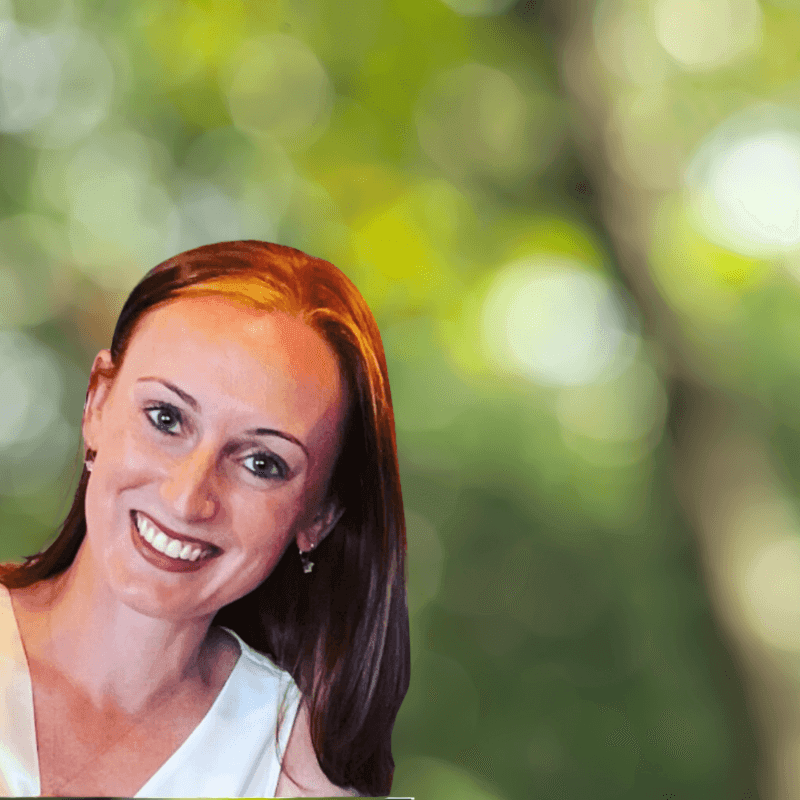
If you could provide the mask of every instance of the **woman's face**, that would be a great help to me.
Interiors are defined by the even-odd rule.
[[[120,371],[111,385],[101,378],[89,398],[83,423],[86,445],[97,452],[87,490],[85,557],[121,601],[149,616],[176,619],[208,616],[257,587],[270,573],[290,543],[296,541],[303,551],[319,541],[337,520],[341,509],[326,501],[326,490],[339,449],[348,402],[334,352],[318,334],[291,315],[254,310],[218,297],[182,298],[146,314],[131,340]],[[94,366],[110,364],[109,351],[100,352]]]

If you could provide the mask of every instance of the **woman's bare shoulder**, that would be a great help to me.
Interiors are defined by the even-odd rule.
[[[334,785],[324,774],[319,764],[312,744],[308,712],[304,703],[300,705],[286,750],[282,768],[276,791],[276,797],[345,797],[360,796],[351,790]]]

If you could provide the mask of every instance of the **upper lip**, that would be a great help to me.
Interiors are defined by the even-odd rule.
[[[146,519],[159,530],[163,531],[168,536],[174,539],[183,541],[197,545],[206,548],[211,548],[220,552],[220,548],[207,541],[201,540],[191,536],[176,532],[157,521],[152,517],[144,512],[134,510],[131,514],[135,517],[137,514]]]

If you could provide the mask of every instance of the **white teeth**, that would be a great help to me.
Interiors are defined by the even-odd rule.
[[[172,539],[174,540],[170,540],[164,552],[167,555],[172,558],[178,557],[182,549],[182,545],[179,541]]]
[[[155,530],[151,524],[145,520],[140,520],[140,529],[144,538],[151,544],[156,534]]]
[[[184,560],[196,561],[203,552],[203,548],[178,541],[167,536],[164,532],[159,530],[151,523],[136,513],[137,528],[144,539],[152,545],[155,549],[169,557]]]

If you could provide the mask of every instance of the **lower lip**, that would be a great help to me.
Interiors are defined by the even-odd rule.
[[[204,558],[200,558],[195,561],[181,560],[168,557],[151,546],[138,532],[133,517],[131,517],[131,534],[134,545],[144,559],[154,566],[169,572],[194,572],[202,569],[215,558],[217,554]]]

